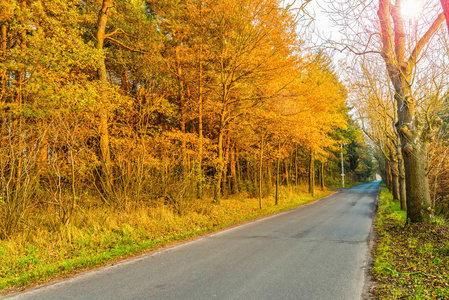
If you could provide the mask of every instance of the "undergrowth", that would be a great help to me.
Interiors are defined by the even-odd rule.
[[[378,216],[375,226],[377,234],[377,244],[374,254],[374,265],[371,272],[375,281],[373,294],[376,299],[449,299],[449,229],[446,223],[441,219],[432,224],[420,224],[406,225],[406,213],[400,210],[400,203],[393,200],[391,194],[385,188],[380,195]]]
[[[212,204],[210,199],[197,202],[197,208],[182,215],[175,213],[171,207],[164,205],[156,207],[144,205],[130,209],[121,210],[93,205],[87,209],[79,209],[70,224],[56,228],[45,223],[43,216],[35,216],[36,224],[30,224],[30,229],[7,240],[0,241],[0,289],[5,294],[34,283],[42,283],[57,277],[65,277],[89,268],[93,268],[170,244],[241,222],[296,207],[327,195],[330,191],[320,192],[313,198],[308,195],[305,187],[299,189],[283,187],[281,191],[280,204],[275,206],[273,196],[263,199],[263,209],[259,209],[258,199],[244,197],[244,195],[223,200],[220,205]]]

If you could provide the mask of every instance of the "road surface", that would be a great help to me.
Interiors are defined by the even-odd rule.
[[[369,250],[369,239],[379,182],[374,182],[343,191],[313,203],[273,216],[204,237],[200,239],[146,255],[136,259],[76,276],[70,279],[15,295],[10,299],[183,299],[333,299],[361,299]]]

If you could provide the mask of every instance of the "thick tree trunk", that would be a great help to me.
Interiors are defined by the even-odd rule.
[[[407,217],[412,222],[421,222],[428,221],[433,218],[433,213],[431,203],[427,173],[427,167],[428,147],[427,143],[421,143],[416,148],[409,147],[407,142],[403,142],[403,150],[406,187],[406,194],[407,200],[406,204],[407,208]]]
[[[379,22],[381,29],[382,50],[381,55],[385,62],[389,78],[394,86],[398,120],[397,126],[401,141],[401,150],[403,154],[406,184],[407,218],[411,223],[428,221],[433,218],[427,175],[428,153],[428,139],[431,134],[430,130],[435,124],[431,124],[436,120],[419,120],[420,116],[416,111],[416,101],[413,96],[411,86],[413,71],[416,67],[418,59],[422,51],[444,21],[444,14],[440,13],[422,37],[418,40],[410,53],[410,57],[406,57],[406,36],[403,18],[401,12],[401,1],[395,1],[394,5],[388,0],[379,0],[378,12]]]
[[[404,107],[398,113],[398,131],[400,134],[405,174],[406,190],[407,219],[414,223],[428,221],[434,218],[431,203],[428,178],[427,176],[428,158],[428,141],[425,133],[427,130],[422,123],[417,120],[414,109],[414,100],[412,99],[411,88],[406,82],[401,82],[401,88],[398,88],[395,96],[398,107]]]
[[[405,172],[404,166],[400,145],[398,145],[398,162],[399,176],[400,196],[401,206],[401,210],[406,211],[407,211],[406,189]]]
[[[400,201],[400,194],[399,177],[398,160],[395,153],[392,152],[390,155],[391,176],[392,180],[391,184],[392,186],[392,191],[393,199],[399,201]]]

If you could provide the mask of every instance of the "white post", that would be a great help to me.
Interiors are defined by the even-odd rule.
[[[341,172],[342,180],[342,187],[345,187],[344,176],[345,176],[344,172],[344,168],[343,153],[343,144],[339,145],[341,146],[341,166],[342,174]]]

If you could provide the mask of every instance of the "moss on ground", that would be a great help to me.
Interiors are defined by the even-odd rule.
[[[375,299],[449,299],[449,227],[443,222],[431,224],[418,224],[406,225],[406,213],[400,210],[400,204],[393,200],[388,190],[382,190],[380,195],[378,216],[375,226],[377,237],[374,253],[374,265],[371,271],[375,284],[372,291]]]

